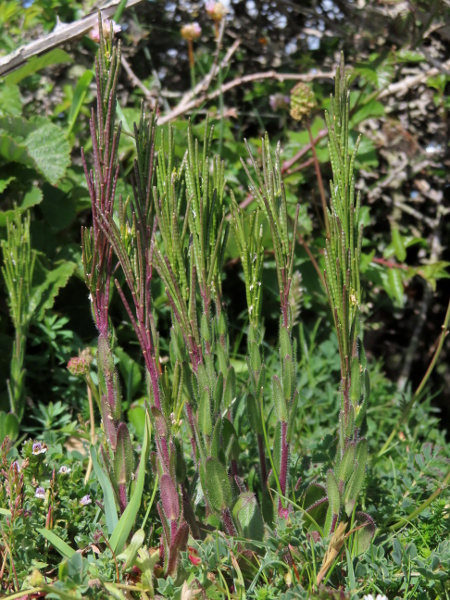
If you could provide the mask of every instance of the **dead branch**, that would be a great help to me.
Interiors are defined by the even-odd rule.
[[[29,58],[41,54],[61,45],[72,41],[84,35],[96,24],[98,17],[98,13],[94,12],[73,23],[58,25],[53,32],[17,49],[13,52],[5,56],[0,58],[0,76],[3,76],[24,64]],[[115,12],[121,0],[112,0],[100,9],[103,16],[107,18],[112,16]],[[130,7],[141,2],[143,0],[128,0],[127,7]]]

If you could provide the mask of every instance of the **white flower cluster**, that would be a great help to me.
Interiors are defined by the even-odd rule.
[[[363,600],[388,600],[388,599],[385,595],[381,594],[377,594],[375,598],[374,597],[372,594],[368,594],[363,597]]]

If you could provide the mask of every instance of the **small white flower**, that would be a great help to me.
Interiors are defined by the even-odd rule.
[[[62,466],[61,466],[58,472],[63,475],[69,474],[71,472],[71,468],[68,467],[64,465]]]
[[[377,594],[376,598],[374,599],[373,595],[372,594],[368,594],[363,597],[363,600],[387,600],[389,599],[384,595],[382,594]]]
[[[41,487],[39,487],[36,489],[35,496],[36,498],[41,499],[45,499],[46,495],[45,489]]]
[[[83,506],[84,506],[88,505],[92,503],[92,501],[89,494],[87,495],[86,495],[80,500],[80,504]]]

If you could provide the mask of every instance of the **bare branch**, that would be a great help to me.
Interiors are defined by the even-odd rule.
[[[72,23],[57,26],[53,32],[26,45],[5,56],[0,58],[0,76],[3,76],[24,64],[30,58],[48,51],[63,44],[74,40],[84,35],[97,23],[98,17],[98,13],[94,12]],[[100,9],[103,17],[111,17],[115,12],[121,0],[112,0]],[[130,7],[141,2],[143,0],[128,0],[127,7]]]

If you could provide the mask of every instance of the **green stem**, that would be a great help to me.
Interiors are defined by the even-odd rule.
[[[450,481],[450,470],[441,486],[426,500],[416,509],[407,517],[401,519],[396,523],[389,528],[393,531],[395,531],[401,528],[406,523],[411,521],[423,512],[441,493],[445,489],[446,489]]]
[[[275,467],[270,449],[265,423],[264,415],[263,402],[263,394],[261,388],[260,399],[260,411],[264,437],[266,447],[269,459],[275,479],[282,506],[284,509],[284,503],[283,501],[285,497],[282,492],[282,491],[277,471]]]

